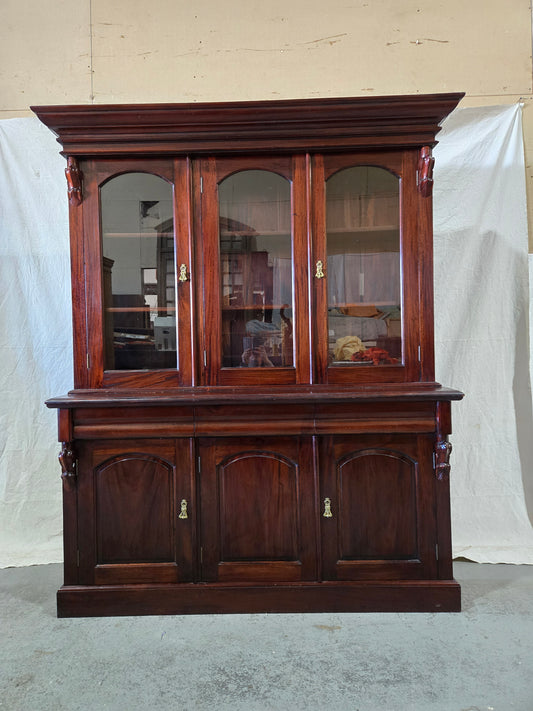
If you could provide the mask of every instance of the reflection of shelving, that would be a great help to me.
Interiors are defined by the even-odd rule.
[[[168,307],[154,307],[146,306],[144,307],[110,307],[105,309],[106,312],[113,313],[138,312],[165,312],[169,311],[176,312],[176,306]]]
[[[232,238],[240,239],[245,238],[261,236],[279,236],[290,237],[291,233],[286,230],[261,230],[260,232],[254,231],[253,232],[247,231],[237,232],[239,231],[226,231],[220,230],[220,236],[221,240]]]
[[[222,311],[251,311],[264,310],[271,311],[280,310],[287,307],[287,304],[248,304],[244,305],[226,305],[222,307]]]
[[[395,305],[388,301],[361,301],[359,302],[338,302],[333,305],[329,304],[328,308],[342,309],[347,308],[353,308],[364,307],[366,308],[376,306],[385,306],[390,307]]]
[[[360,226],[327,227],[327,234],[340,234],[344,233],[348,234],[355,233],[367,233],[382,232],[399,231],[399,225],[397,222],[396,224],[384,225]]]
[[[175,255],[175,251],[173,229],[173,222],[172,218],[162,223],[158,228],[157,257],[157,274],[158,292],[157,296],[158,314],[165,315],[167,311],[175,311],[176,303]]]
[[[357,255],[384,254],[389,253],[398,255],[400,248],[400,236],[398,230],[385,231],[375,231],[348,232],[340,231],[327,233],[327,249],[328,257],[340,254],[356,256]]]
[[[160,237],[164,237],[173,238],[174,237],[173,232],[163,232],[159,233],[155,231],[145,232],[139,231],[134,232],[105,232],[103,236],[105,239],[112,238],[136,238],[140,237],[143,238]]]
[[[378,174],[381,179],[397,181],[392,175],[375,168],[360,168],[349,169],[346,175],[337,174],[328,180],[327,209],[328,228],[359,229],[372,228],[392,224],[399,224],[399,194],[398,189],[384,192],[383,185],[374,187],[375,193],[359,194],[361,189],[368,189],[356,184],[362,179],[362,172],[374,171],[374,180]]]

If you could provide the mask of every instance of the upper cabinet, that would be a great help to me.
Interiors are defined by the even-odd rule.
[[[71,219],[75,353],[75,388],[123,387],[262,386],[426,383],[434,381],[432,304],[431,151],[440,120],[459,102],[460,94],[430,96],[193,105],[52,107],[34,109],[41,119],[56,132],[67,156]]]

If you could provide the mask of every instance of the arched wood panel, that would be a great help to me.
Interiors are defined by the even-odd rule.
[[[94,477],[96,505],[97,560],[99,564],[142,562],[167,562],[173,560],[174,521],[173,488],[173,468],[168,462],[146,454],[127,454],[102,464],[96,468]]]
[[[418,557],[416,492],[417,464],[408,457],[392,450],[369,449],[356,452],[345,457],[337,463],[337,473],[339,485],[339,514],[338,518],[339,540],[339,558],[343,560],[386,559],[413,559]]]
[[[218,467],[218,483],[220,494],[219,517],[221,556],[222,561],[279,560],[299,560],[298,522],[298,469],[296,463],[275,452],[252,451],[238,454],[222,462]]]
[[[192,546],[195,524],[194,497],[192,486],[192,442],[187,437],[173,441],[149,440],[114,441],[100,444],[86,443],[80,447],[80,468],[78,486],[78,496],[84,503],[79,515],[79,537],[80,581],[91,584],[148,583],[161,583],[191,580],[193,575]],[[179,519],[181,499],[187,502],[188,515],[186,519]]]
[[[331,516],[321,516],[323,567],[323,578],[327,580],[416,579],[436,574],[436,531],[431,504],[434,493],[434,481],[431,438],[423,435],[384,435],[380,436],[336,436],[323,438],[320,447],[320,462],[322,477],[322,498],[328,497]]]
[[[257,437],[253,438],[217,438],[200,440],[202,521],[201,526],[202,553],[201,576],[204,581],[250,581],[254,582],[283,581],[296,581],[316,577],[316,538],[314,518],[314,497],[308,494],[314,489],[311,438]]]

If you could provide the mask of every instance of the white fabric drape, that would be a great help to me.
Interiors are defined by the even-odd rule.
[[[436,149],[435,241],[437,376],[441,383],[466,391],[466,399],[453,407],[452,505],[455,554],[482,561],[533,563],[533,532],[527,516],[523,482],[533,475],[533,431],[528,369],[527,227],[520,110],[519,106],[457,110],[446,122]],[[61,561],[61,491],[55,411],[47,410],[42,402],[48,397],[63,394],[72,387],[72,363],[68,223],[64,163],[53,135],[35,119],[13,119],[0,122],[0,567]]]
[[[520,105],[457,110],[445,121],[436,150],[434,211],[437,380],[466,392],[465,399],[453,407],[452,502],[454,553],[481,562],[533,563],[533,532],[526,509],[524,487],[533,474],[533,422],[528,360],[528,259],[525,172]]]
[[[64,160],[59,154],[60,148],[50,131],[37,119],[0,120],[0,566],[21,565],[61,561],[62,557],[61,486],[57,461],[56,413],[44,407],[44,400],[56,393],[64,393],[72,387],[72,363],[68,223],[68,213],[65,195]]]

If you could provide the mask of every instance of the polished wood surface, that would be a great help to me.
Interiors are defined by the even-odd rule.
[[[67,155],[110,155],[200,153],[307,151],[330,151],[369,147],[373,148],[433,145],[441,122],[464,95],[460,93],[426,95],[216,103],[65,106],[49,106],[31,107],[38,117],[54,131]]]
[[[70,220],[74,340],[74,391],[46,402],[57,411],[63,477],[65,582],[58,594],[59,616],[232,612],[459,611],[460,590],[452,575],[449,490],[451,407],[463,394],[435,383],[433,332],[432,192],[432,148],[442,119],[455,107],[462,94],[200,104],[36,107],[34,111],[56,134],[66,156]],[[103,313],[116,265],[103,254],[101,191],[109,181],[126,173],[149,173],[171,184],[176,276],[172,302],[177,318],[177,368],[111,369],[108,352],[119,347]],[[332,346],[340,338],[329,325],[330,314],[327,180],[351,167],[394,175],[395,225],[387,225],[379,201],[369,202],[367,214],[377,216],[373,224],[341,223],[349,250],[377,254],[367,275],[375,293],[393,277],[380,253],[391,251],[402,273],[390,305],[401,312],[362,347],[392,351],[384,358],[338,359]],[[259,201],[251,207],[244,232],[261,244],[234,249],[236,268],[252,273],[246,302],[231,305],[220,284],[225,262],[220,236],[226,231],[237,245],[243,231],[219,211],[221,184],[246,170],[269,171],[287,181],[291,200],[268,210],[289,215],[290,228],[269,227]],[[256,293],[265,312],[279,311],[279,332],[286,336],[267,367],[236,367]],[[274,297],[273,259],[288,248],[267,250],[266,240],[290,241],[292,309]],[[346,308],[386,316],[364,300],[362,290]],[[147,317],[150,307],[139,302],[134,308]],[[233,338],[229,357],[223,345]],[[128,299],[125,286],[115,292]]]
[[[460,585],[453,580],[339,582],[255,584],[246,585],[226,584],[189,584],[97,586],[63,586],[58,592],[58,617],[122,616],[128,615],[199,614],[285,613],[352,612],[459,612],[461,608]]]

